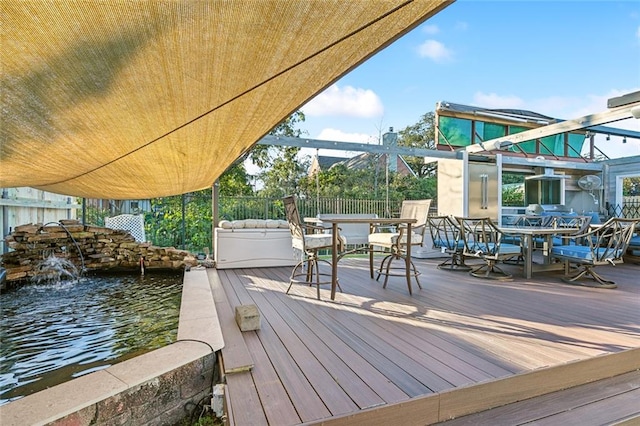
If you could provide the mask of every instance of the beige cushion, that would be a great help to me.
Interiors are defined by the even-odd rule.
[[[219,222],[218,226],[219,228],[228,229],[232,229],[233,227],[233,223],[227,220],[223,220]]]
[[[303,250],[310,250],[325,247],[330,248],[332,245],[332,234],[310,234],[305,236],[304,243],[301,239],[293,238],[292,241],[292,247],[296,249]],[[346,240],[341,236],[342,244],[346,244]]]
[[[376,233],[370,234],[368,240],[370,245],[375,245],[380,246],[389,247],[396,244],[400,233],[386,233],[382,232],[380,233]],[[411,241],[411,245],[417,245],[422,244],[423,238],[421,234],[417,234],[412,232]],[[402,239],[400,243],[402,244],[406,244],[406,235],[403,235]]]

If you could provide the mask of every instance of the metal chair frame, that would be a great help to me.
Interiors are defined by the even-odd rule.
[[[473,276],[487,279],[506,280],[511,279],[512,275],[506,272],[497,266],[498,262],[522,255],[522,248],[520,244],[516,244],[504,243],[505,236],[511,236],[509,233],[503,232],[487,217],[480,218],[458,217],[456,219],[460,225],[461,235],[464,245],[463,256],[478,258],[484,260],[484,264],[474,268],[469,273]]]
[[[460,271],[467,272],[473,269],[464,262],[464,244],[460,237],[461,233],[459,225],[456,220],[449,216],[444,215],[442,216],[432,216],[428,217],[428,222],[430,233],[432,239],[433,247],[440,250],[444,254],[448,254],[449,258],[436,266],[440,269],[451,271]]]
[[[317,289],[317,299],[320,300],[320,285],[332,285],[332,278],[331,273],[320,272],[320,263],[326,263],[331,269],[331,262],[320,258],[318,254],[320,250],[332,248],[332,233],[326,233],[325,227],[302,223],[300,217],[295,196],[288,196],[283,198],[285,212],[292,238],[292,249],[299,250],[302,254],[302,258],[294,267],[290,275],[289,286],[286,292],[287,295],[294,284],[300,284],[315,285]],[[339,237],[339,243],[342,247],[343,241]],[[340,287],[338,282],[338,289],[342,291]]]
[[[562,281],[575,285],[612,289],[617,287],[614,281],[608,280],[603,277],[594,270],[597,266],[606,265],[614,266],[618,263],[623,262],[623,258],[640,219],[611,218],[602,225],[587,232],[568,237],[568,244],[552,247],[551,252],[552,257],[565,262],[565,276]],[[570,275],[572,263],[576,265],[578,269],[577,273]],[[582,281],[581,278],[590,278],[593,282]]]
[[[394,232],[381,232],[379,228],[369,235],[369,258],[370,274],[373,279],[374,272],[374,252],[380,252],[389,253],[383,258],[377,271],[376,281],[382,275],[386,276],[382,288],[386,288],[389,276],[403,276],[407,278],[408,288],[409,294],[412,294],[409,278],[414,277],[419,288],[422,289],[418,278],[420,272],[410,258],[411,270],[406,269],[406,238],[407,226],[399,225]],[[411,246],[422,246],[424,242],[424,236],[427,226],[427,220],[432,199],[425,200],[404,200],[401,207],[400,218],[414,218],[418,221],[411,226],[412,237]],[[395,260],[402,260],[404,266],[400,267],[393,267],[392,264]],[[388,251],[375,250],[374,247],[382,247]]]

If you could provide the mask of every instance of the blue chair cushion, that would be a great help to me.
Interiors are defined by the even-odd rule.
[[[629,247],[636,248],[640,248],[640,235],[638,235],[632,237],[629,244]]]
[[[583,261],[594,261],[592,251],[588,246],[574,245],[562,245],[552,247],[552,255],[554,255],[572,258]],[[619,258],[622,254],[621,250],[616,250],[616,253],[612,252],[606,257],[612,259]],[[600,258],[607,253],[607,248],[597,248],[597,257]]]
[[[500,252],[496,253],[496,243],[476,243],[469,249],[474,252],[480,251],[486,254],[494,255],[498,254],[502,255],[515,254],[521,254],[521,249],[519,245],[505,243],[499,244],[499,251]]]
[[[456,248],[460,250],[464,249],[464,242],[462,241],[458,241],[457,246],[455,241],[449,241],[442,239],[437,239],[433,241],[434,246],[440,248],[440,247],[444,247],[451,250]]]
[[[569,245],[575,245],[575,241],[557,236],[553,236],[552,239],[552,246]],[[543,237],[534,237],[533,241],[535,245],[543,245],[546,239]]]
[[[521,242],[522,238],[518,236],[509,235],[505,235],[502,239],[502,243],[513,244],[519,245]]]

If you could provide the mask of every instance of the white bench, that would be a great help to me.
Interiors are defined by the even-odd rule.
[[[289,266],[294,266],[297,262],[292,246],[291,236],[288,224],[285,220],[267,220],[247,219],[235,221],[221,221],[214,231],[214,258],[217,269]]]

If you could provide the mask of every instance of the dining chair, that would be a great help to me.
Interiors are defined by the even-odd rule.
[[[375,228],[368,238],[370,275],[373,279],[374,271],[374,252],[382,251],[388,254],[383,258],[377,271],[377,281],[381,275],[385,275],[384,288],[386,288],[389,275],[406,276],[410,295],[412,292],[409,277],[414,277],[419,288],[422,289],[417,276],[421,274],[410,259],[411,267],[410,271],[406,266],[407,224],[401,224],[392,231],[381,228]],[[416,223],[411,225],[411,246],[423,246],[431,199],[424,200],[406,200],[402,202],[400,218],[416,219]],[[403,260],[403,267],[391,267],[394,260]],[[398,272],[401,268],[402,272]]]
[[[623,257],[630,243],[636,227],[640,223],[640,219],[612,218],[600,226],[582,234],[570,236],[564,244],[555,246],[551,249],[551,257],[565,262],[565,276],[561,279],[566,283],[585,286],[612,289],[617,287],[615,282],[604,278],[594,270],[598,266],[609,265],[613,266],[623,261]],[[570,275],[571,265],[576,265],[578,272]],[[582,278],[591,278],[594,282],[581,281]]]
[[[563,235],[556,235],[552,236],[552,246],[563,245],[567,241],[569,236],[574,235],[579,235],[588,232],[592,221],[592,216],[581,215],[573,216],[567,216],[558,215],[554,216],[550,216],[552,219],[546,226],[557,228],[571,228],[575,230],[570,234],[563,233]],[[537,246],[541,246],[545,240],[543,237],[535,237],[534,242]]]
[[[450,216],[442,215],[444,216],[428,216],[428,224],[433,245],[433,247],[448,255],[448,259],[436,266],[440,269],[451,271],[463,271],[467,272],[472,268],[465,264],[463,255],[464,249],[464,243],[461,238],[460,228],[458,222]]]
[[[512,258],[522,256],[522,248],[520,244],[513,244],[504,242],[510,234],[502,231],[496,226],[490,218],[486,217],[480,218],[460,217],[456,217],[461,230],[461,236],[464,245],[463,256],[481,259],[485,262],[479,266],[472,269],[469,273],[473,276],[480,278],[503,280],[511,279],[512,275],[506,272],[497,266],[497,263]]]
[[[288,294],[294,284],[298,284],[315,285],[317,289],[317,298],[320,299],[320,285],[331,285],[331,273],[323,272],[320,271],[320,263],[328,264],[331,269],[331,262],[319,257],[318,252],[324,249],[332,249],[332,234],[327,232],[323,227],[310,224],[306,224],[301,220],[297,206],[296,197],[292,195],[283,198],[285,210],[286,219],[289,225],[292,241],[292,247],[301,260],[294,267],[291,273],[288,290],[285,292]],[[339,247],[345,244],[344,239],[338,236]],[[338,283],[338,288],[341,290]]]

